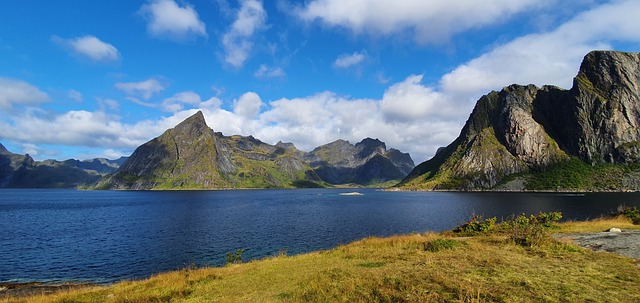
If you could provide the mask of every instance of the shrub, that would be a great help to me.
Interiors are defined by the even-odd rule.
[[[618,216],[620,215],[624,216],[629,219],[636,225],[640,225],[640,209],[639,211],[637,207],[630,207],[622,205],[619,205],[617,209],[617,213],[614,213],[614,216]]]
[[[561,212],[551,212],[549,213],[540,213],[536,216],[532,215],[528,217],[523,213],[516,217],[515,216],[510,220],[505,223],[510,240],[519,245],[527,247],[539,246],[547,243],[551,239],[547,231],[549,228],[554,226],[554,223],[562,218]]]
[[[458,241],[450,239],[437,239],[435,240],[429,241],[425,243],[424,244],[424,249],[427,251],[433,252],[437,252],[446,249],[452,249],[456,247],[461,245],[462,243]]]
[[[468,236],[477,235],[475,234],[486,232],[493,228],[496,222],[496,217],[485,219],[479,215],[474,215],[470,221],[459,226],[453,229],[453,232]]]
[[[226,257],[227,263],[230,264],[238,264],[243,262],[242,260],[242,256],[245,251],[244,249],[238,249],[234,252],[236,253],[227,252]]]

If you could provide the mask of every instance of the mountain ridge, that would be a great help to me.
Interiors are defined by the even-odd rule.
[[[70,159],[62,161],[49,159],[41,161],[35,161],[29,154],[21,155],[10,152],[4,145],[0,144],[0,188],[6,187],[17,188],[72,188],[89,184],[97,181],[104,175],[115,172],[120,165],[125,161],[126,157],[113,160],[102,158],[96,158],[82,161],[74,159]]]
[[[298,150],[292,143],[284,143],[280,141],[275,145],[265,143],[251,136],[226,136],[207,127],[203,112],[199,111],[161,135],[138,147],[124,164],[114,173],[103,178],[96,187],[102,189],[207,189],[264,188],[319,187],[345,184],[372,185],[393,181],[398,182],[413,168],[414,164],[409,155],[393,149],[387,150],[384,143],[376,139],[365,139],[356,145],[340,140],[324,145],[309,153]],[[350,178],[332,179],[324,172],[337,169],[342,173],[349,174]],[[341,146],[339,152],[324,147]],[[336,163],[331,159],[343,159]]]
[[[428,190],[478,190],[499,189],[498,185],[508,176],[527,174],[535,175],[563,165],[572,159],[578,159],[587,165],[600,167],[609,164],[628,165],[640,162],[640,133],[637,128],[640,123],[640,54],[609,51],[593,51],[585,56],[571,89],[567,90],[547,85],[539,88],[534,85],[510,85],[498,92],[493,91],[478,100],[459,136],[431,159],[420,164],[399,184],[398,188]],[[624,184],[612,182],[606,186],[620,190],[633,189]],[[559,184],[554,190],[586,189],[569,187]],[[514,190],[536,189],[519,187]],[[628,172],[620,172],[621,179]]]

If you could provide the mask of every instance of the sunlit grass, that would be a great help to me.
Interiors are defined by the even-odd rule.
[[[634,260],[611,253],[595,252],[566,243],[551,240],[546,244],[534,247],[525,247],[515,244],[500,233],[492,233],[471,237],[453,237],[450,232],[439,234],[430,233],[378,238],[368,238],[330,250],[294,256],[279,256],[257,261],[218,268],[188,269],[162,274],[140,281],[123,282],[107,287],[97,287],[26,298],[0,299],[1,302],[327,302],[640,302],[640,272]],[[627,229],[639,228],[623,217],[582,222],[563,223],[554,232],[583,232],[602,231],[612,227]]]

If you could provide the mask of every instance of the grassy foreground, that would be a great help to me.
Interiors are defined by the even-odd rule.
[[[502,232],[482,233],[476,236],[460,237],[451,232],[440,233],[417,234],[384,238],[368,238],[330,250],[294,256],[279,256],[257,261],[218,268],[188,269],[158,275],[145,280],[123,282],[107,287],[96,287],[25,298],[0,298],[0,302],[269,302],[640,302],[640,271],[635,260],[610,253],[595,252],[549,238],[541,244],[532,246],[519,245]],[[624,229],[639,229],[630,220],[621,217],[613,219],[602,219],[586,222],[570,222],[561,224],[552,232],[587,232],[602,231],[614,226]]]

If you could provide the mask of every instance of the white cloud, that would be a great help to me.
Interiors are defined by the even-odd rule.
[[[392,121],[398,121],[411,122],[420,119],[426,119],[451,117],[455,117],[458,112],[453,108],[451,108],[450,103],[446,95],[436,91],[432,88],[420,84],[424,75],[412,75],[402,82],[394,84],[387,89],[380,103],[382,112],[386,119]]]
[[[118,89],[124,92],[128,95],[136,97],[140,97],[146,100],[150,99],[154,95],[161,92],[165,89],[165,85],[156,79],[148,79],[143,81],[137,82],[126,82],[116,83],[115,86]]]
[[[185,109],[185,105],[192,105],[188,108],[200,108],[215,109],[219,108],[222,102],[218,98],[214,97],[204,101],[200,99],[202,98],[196,93],[191,91],[187,91],[183,92],[180,92],[169,98],[164,99],[161,106],[164,111],[171,112],[177,112],[181,111]]]
[[[488,0],[484,1],[468,0],[449,1],[445,0],[397,0],[392,2],[385,0],[313,0],[295,9],[296,16],[305,21],[311,22],[317,20],[328,26],[342,27],[359,34],[364,33],[386,36],[401,33],[412,32],[416,41],[423,43],[447,41],[454,34],[468,30],[501,22],[515,14],[529,9],[549,1],[523,0],[519,1],[505,0]]]
[[[247,92],[238,99],[234,101],[234,113],[237,115],[246,119],[252,119],[256,117],[260,111],[263,103],[259,95],[253,92]]]
[[[54,42],[71,49],[75,53],[97,62],[103,62],[116,61],[120,59],[120,53],[116,47],[99,39],[94,36],[89,35],[70,39],[65,39],[55,36],[52,38]]]
[[[364,62],[367,56],[364,52],[355,52],[352,54],[342,54],[334,61],[333,66],[337,68],[345,69],[354,66],[358,65]]]
[[[255,77],[258,78],[262,79],[267,78],[273,78],[284,77],[285,73],[283,69],[279,67],[270,67],[264,64],[261,64],[254,74]]]
[[[40,103],[50,101],[49,96],[36,87],[24,81],[10,78],[0,77],[0,110],[7,110],[11,109],[13,105],[35,105]]]
[[[640,2],[629,0],[627,1],[617,1],[599,6],[589,11],[577,15],[572,19],[551,31],[523,36],[496,47],[492,50],[460,66],[442,77],[440,84],[441,90],[453,98],[469,104],[490,90],[498,90],[511,83],[540,85],[551,84],[566,88],[571,88],[573,78],[576,74],[583,56],[593,49],[611,49],[612,41],[640,42],[640,36],[634,34],[640,26],[640,20],[636,16],[640,16]]]
[[[173,0],[152,0],[141,7],[140,12],[147,21],[147,30],[149,34],[155,37],[161,37],[176,41],[179,41],[199,36],[207,37],[205,24],[200,20],[197,12],[191,5],[187,4],[180,6]]]
[[[257,0],[243,0],[234,22],[228,32],[223,35],[222,40],[222,44],[225,52],[224,61],[228,64],[234,67],[239,68],[243,66],[245,62],[249,57],[253,46],[252,38],[256,32],[266,28],[266,22],[267,14],[262,5],[262,2]]]

